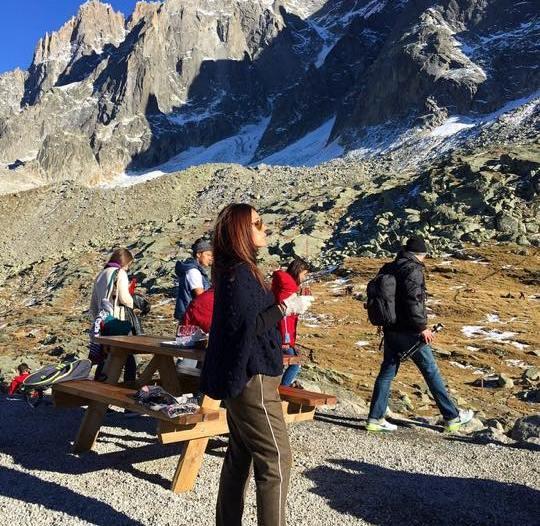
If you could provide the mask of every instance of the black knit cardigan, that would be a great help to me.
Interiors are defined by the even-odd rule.
[[[276,324],[283,317],[271,291],[263,288],[246,264],[238,264],[216,284],[214,306],[208,346],[201,376],[201,391],[215,399],[234,398],[240,394],[251,377],[257,374],[272,376],[280,376],[283,372],[283,362],[280,335]]]

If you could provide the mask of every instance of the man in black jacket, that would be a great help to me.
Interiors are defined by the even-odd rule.
[[[412,356],[412,360],[421,372],[446,423],[446,430],[455,431],[473,418],[473,411],[459,411],[449,396],[436,363],[430,344],[433,340],[434,335],[427,325],[425,275],[423,262],[427,254],[427,246],[421,237],[412,237],[398,254],[394,263],[393,273],[396,279],[396,324],[384,328],[384,357],[379,374],[376,380],[367,425],[367,431],[393,431],[398,427],[386,421],[384,417],[387,408],[392,380],[398,372],[400,361],[400,355],[408,350],[420,340],[425,343]]]

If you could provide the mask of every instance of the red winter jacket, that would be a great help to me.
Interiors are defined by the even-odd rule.
[[[278,270],[273,273],[272,286],[272,291],[278,303],[280,303],[293,294],[298,292],[299,287],[294,278],[288,273],[282,270]],[[295,346],[297,325],[298,321],[298,315],[289,315],[280,320],[279,325],[279,332],[280,330],[283,345]],[[288,334],[288,343],[286,334]]]
[[[210,288],[192,300],[183,316],[182,325],[192,325],[200,327],[204,332],[209,333],[212,320],[214,301],[214,289]]]
[[[12,395],[16,393],[16,392],[20,387],[25,379],[30,375],[30,372],[25,372],[20,375],[14,378],[12,381],[8,390],[8,395]]]

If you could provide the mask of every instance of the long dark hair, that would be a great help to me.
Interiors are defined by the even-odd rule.
[[[225,207],[219,214],[215,226],[213,236],[213,249],[214,259],[212,271],[213,282],[219,283],[237,264],[242,263],[246,264],[260,284],[266,288],[264,278],[257,264],[257,250],[252,237],[252,213],[255,209],[251,205],[242,203],[233,203]]]
[[[297,257],[288,265],[287,269],[287,273],[291,275],[295,280],[298,285],[300,285],[300,275],[302,272],[307,270],[308,272],[311,270],[311,266],[308,262],[301,258]]]

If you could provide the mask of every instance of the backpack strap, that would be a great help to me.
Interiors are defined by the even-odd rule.
[[[113,317],[116,310],[117,312],[118,302],[119,292],[118,288],[119,274],[119,270],[115,271],[115,273],[116,278],[115,281],[115,287],[112,287],[116,289],[115,297],[113,307]]]
[[[114,289],[115,282],[115,277],[117,278],[118,273],[118,269],[115,269],[111,275],[111,276],[107,285],[106,294],[105,298],[109,300],[111,296]]]

